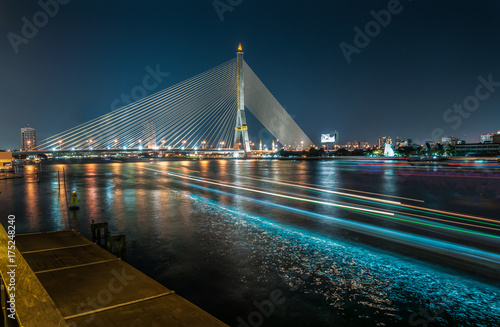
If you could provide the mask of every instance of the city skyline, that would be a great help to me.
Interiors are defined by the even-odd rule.
[[[325,4],[320,1],[306,4],[288,3],[241,2],[230,9],[215,8],[211,2],[155,3],[121,5],[117,2],[96,5],[59,1],[57,7],[11,3],[2,5],[4,42],[1,61],[4,86],[0,148],[11,149],[20,147],[18,129],[29,124],[37,129],[40,140],[111,111],[132,98],[134,88],[141,85],[146,75],[157,72],[155,87],[144,95],[150,95],[234,57],[236,45],[241,42],[245,50],[245,57],[269,89],[313,141],[319,143],[319,134],[338,129],[342,141],[361,139],[373,143],[380,134],[413,139],[417,142],[454,135],[470,142],[479,142],[479,135],[498,131],[500,97],[496,91],[500,74],[496,56],[500,46],[492,42],[500,27],[495,18],[500,8],[495,2],[465,3],[446,2],[435,4],[404,1],[381,1],[352,4],[347,3]],[[258,142],[266,134],[253,116],[248,114],[249,138]],[[44,17],[38,12],[47,13],[47,21],[38,21],[30,36],[29,25]],[[135,24],[127,24],[132,17]]]

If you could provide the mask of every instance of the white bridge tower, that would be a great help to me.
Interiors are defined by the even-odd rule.
[[[237,101],[238,99],[237,113],[235,130],[234,147],[235,151],[239,149],[240,137],[241,135],[244,150],[247,154],[251,152],[248,134],[248,131],[244,109],[245,109],[244,94],[244,80],[243,51],[240,43],[238,47],[237,58]]]

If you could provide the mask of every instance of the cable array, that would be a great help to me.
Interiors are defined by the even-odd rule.
[[[130,149],[177,149],[181,148],[218,149],[233,148],[237,107],[237,64],[235,58],[200,74],[123,107],[115,110],[41,141],[38,145],[38,150],[76,150],[111,149],[125,150]],[[257,77],[245,62],[245,95],[247,107],[276,138],[284,145],[299,146],[302,141],[304,146],[312,143]]]
[[[301,148],[308,147],[313,144],[309,138],[295,122],[248,65],[245,61],[244,65],[245,73],[245,106],[281,144],[290,149]]]

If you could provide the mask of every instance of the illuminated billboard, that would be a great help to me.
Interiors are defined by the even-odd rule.
[[[331,133],[327,134],[321,134],[321,143],[336,143],[337,135],[336,133]]]

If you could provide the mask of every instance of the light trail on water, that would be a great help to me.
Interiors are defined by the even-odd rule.
[[[433,224],[419,220],[412,220],[403,213],[396,216],[397,211],[382,211],[369,208],[366,206],[357,207],[336,203],[317,200],[313,200],[301,197],[285,195],[273,192],[258,190],[251,188],[225,183],[223,183],[205,178],[186,175],[150,168],[143,168],[145,169],[166,174],[180,178],[184,178],[190,180],[199,181],[210,184],[225,187],[264,194],[294,200],[325,205],[338,207],[349,210],[372,215],[386,219],[390,219],[402,222],[409,223],[421,226],[431,227],[439,229],[463,233],[471,235],[476,235],[491,238],[500,239],[500,236],[497,236],[471,230],[458,228],[443,224]],[[483,226],[476,226],[474,227],[487,228]]]
[[[393,207],[404,207],[410,209],[408,210],[423,212],[432,212],[440,216],[444,216],[449,218],[472,221],[482,224],[490,225],[500,227],[497,220],[476,216],[447,211],[440,210],[420,207],[408,204],[404,204],[400,202],[390,201],[366,197],[358,196],[341,192],[337,192],[329,190],[306,186],[290,182],[284,182],[266,179],[243,176],[241,177],[245,178],[260,181],[276,184],[284,185],[300,189],[306,189],[324,193],[328,193],[357,198],[363,200],[369,200],[366,202],[380,202]],[[407,215],[434,220],[447,221],[438,218],[428,217],[406,213]],[[489,227],[473,225],[457,222],[453,222],[453,223],[479,227],[480,228],[487,228]],[[390,212],[399,212],[397,211],[387,210]],[[419,201],[421,200],[411,199],[410,200]],[[386,196],[388,195],[380,194],[382,196]],[[495,228],[489,228],[495,230]]]
[[[342,188],[332,187],[330,188],[336,189],[354,192],[357,193],[367,194],[380,196],[398,199],[411,201],[424,203],[425,201],[422,200],[403,197],[396,196],[377,193],[363,191],[350,189]],[[238,177],[249,179],[253,179],[258,181],[271,182],[276,182],[275,180],[271,180],[262,178],[251,177],[247,176],[240,176]],[[295,184],[294,183],[295,187],[299,187],[300,188],[304,187],[304,185],[316,186],[316,185],[305,183],[299,185]],[[286,182],[291,184],[294,182],[285,180],[281,180],[280,182]]]
[[[377,210],[367,209],[334,203],[322,201],[313,200],[292,196],[285,195],[276,193],[258,190],[245,187],[227,184],[226,183],[214,182],[204,178],[198,177],[193,177],[186,175],[168,172],[160,170],[149,168],[143,168],[145,169],[162,173],[165,173],[171,176],[174,176],[191,180],[200,181],[211,184],[226,187],[237,189],[269,195],[279,197],[307,202],[326,205],[331,206],[338,207],[350,210],[369,212],[393,216],[393,213]]]
[[[429,251],[436,254],[440,254],[468,261],[472,263],[484,266],[500,268],[500,255],[482,250],[424,236],[416,235],[405,232],[393,230],[368,224],[316,213],[301,209],[296,208],[289,206],[252,198],[186,182],[179,181],[178,183],[197,189],[208,191],[214,193],[232,197],[236,197],[250,202],[267,206],[298,214],[302,216],[319,220],[328,220],[345,229],[373,237],[377,237],[389,241]],[[270,223],[283,229],[288,229],[291,227],[275,221],[271,219],[259,216],[265,223]],[[304,236],[314,237],[310,233],[300,232]],[[218,203],[218,206],[225,208],[228,206]],[[235,212],[241,213],[239,210],[231,209]],[[153,168],[148,170],[156,171]]]

